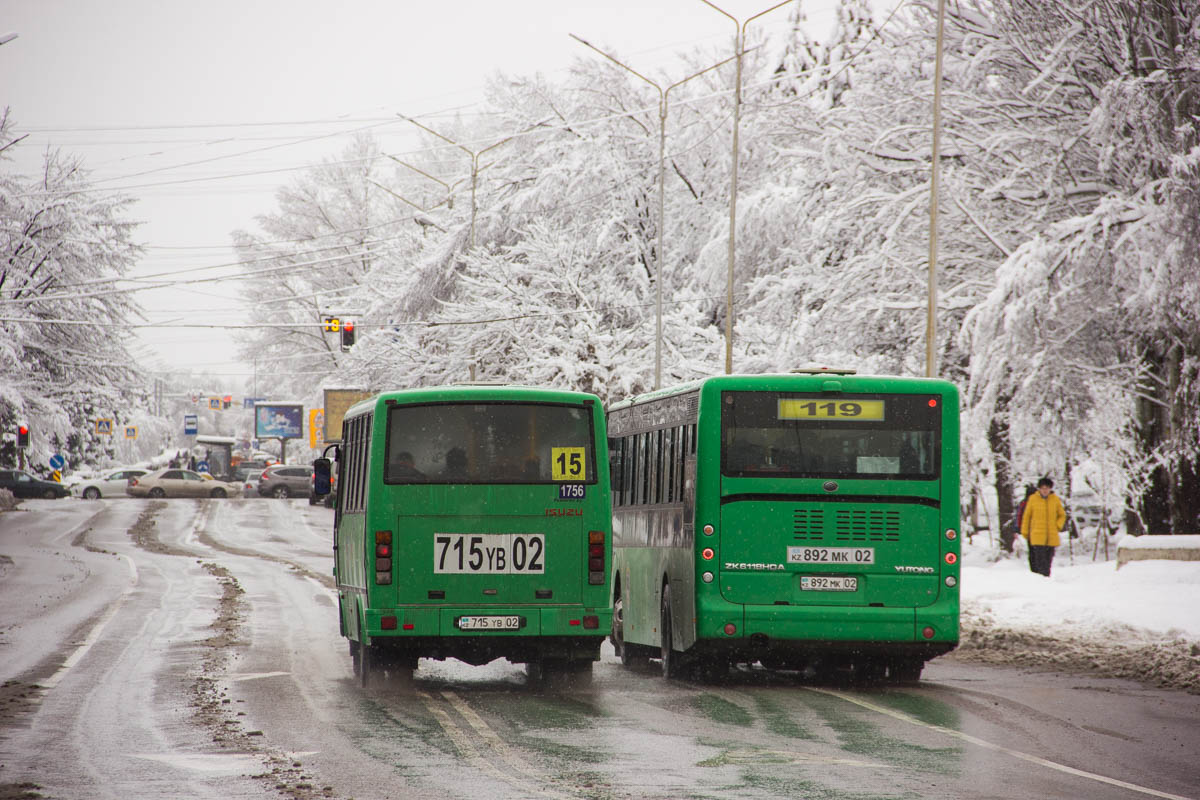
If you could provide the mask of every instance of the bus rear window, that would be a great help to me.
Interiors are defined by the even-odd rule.
[[[722,474],[733,477],[805,477],[909,479],[935,479],[939,473],[939,450],[942,408],[940,395],[845,395],[762,392],[725,392],[722,396]]]
[[[470,484],[595,483],[596,475],[591,409],[586,407],[545,404],[494,403],[439,403],[394,406],[389,410],[384,483],[392,484],[441,483]]]

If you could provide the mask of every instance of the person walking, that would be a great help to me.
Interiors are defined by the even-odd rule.
[[[1029,561],[1031,571],[1049,577],[1055,549],[1060,543],[1059,533],[1066,523],[1066,514],[1062,502],[1053,492],[1053,481],[1047,477],[1042,477],[1038,482],[1036,493],[1027,498],[1021,520],[1021,535],[1027,540],[1029,547]]]

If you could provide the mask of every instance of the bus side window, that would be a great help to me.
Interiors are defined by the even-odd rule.
[[[623,452],[624,440],[620,438],[608,438],[609,453],[611,489],[614,505],[622,505],[623,472],[624,462]]]
[[[648,502],[648,496],[649,474],[650,470],[648,434],[644,432],[637,435],[638,441],[638,464],[637,497],[635,503],[644,504]]]

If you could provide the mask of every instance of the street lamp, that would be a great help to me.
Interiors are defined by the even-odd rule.
[[[729,375],[732,371],[733,311],[733,292],[736,234],[736,208],[739,156],[739,135],[742,77],[742,57],[744,50],[746,29],[750,22],[776,9],[788,4],[792,0],[785,0],[747,18],[743,23],[727,12],[708,0],[700,0],[732,21],[735,26],[735,42],[736,72],[733,111],[731,182],[729,209],[730,220],[728,242],[726,337],[726,355],[725,372]]]
[[[661,387],[662,336],[662,308],[664,205],[665,137],[669,92],[684,83],[731,61],[734,57],[729,58],[698,71],[664,88],[614,57],[572,33],[571,37],[603,56],[655,88],[659,94],[660,135],[659,140],[659,175],[658,252],[656,262],[656,333],[654,390]]]
[[[931,158],[931,183],[929,249],[927,289],[926,364],[926,377],[937,377],[936,349],[936,311],[938,287],[936,270],[938,241],[937,237],[940,164],[941,93],[943,63],[943,51],[945,0],[939,0],[936,34],[936,47],[933,110],[933,124]]]
[[[469,245],[470,249],[474,249],[475,241],[475,227],[477,207],[476,198],[478,173],[482,171],[479,165],[479,157],[485,153],[529,131],[524,131],[510,135],[478,151],[474,151],[409,117],[399,115],[416,126],[462,150],[471,157],[471,215]],[[535,127],[544,123],[538,123]]]

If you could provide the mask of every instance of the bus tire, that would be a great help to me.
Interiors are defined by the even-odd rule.
[[[620,594],[617,594],[613,603],[612,626],[610,640],[613,645],[616,655],[620,657],[623,663],[627,663],[625,654],[623,622],[623,614],[624,604]]]
[[[660,628],[661,643],[660,650],[663,677],[669,679],[678,679],[683,677],[682,653],[673,649],[672,610],[670,588],[669,584],[664,584],[662,594]]]
[[[900,659],[890,664],[889,677],[893,682],[903,684],[914,684],[919,682],[925,662],[919,658],[911,659]]]
[[[357,671],[359,676],[361,688],[367,688],[369,684],[370,675],[375,666],[372,664],[373,658],[372,647],[363,641],[359,646],[357,662],[358,667]]]

